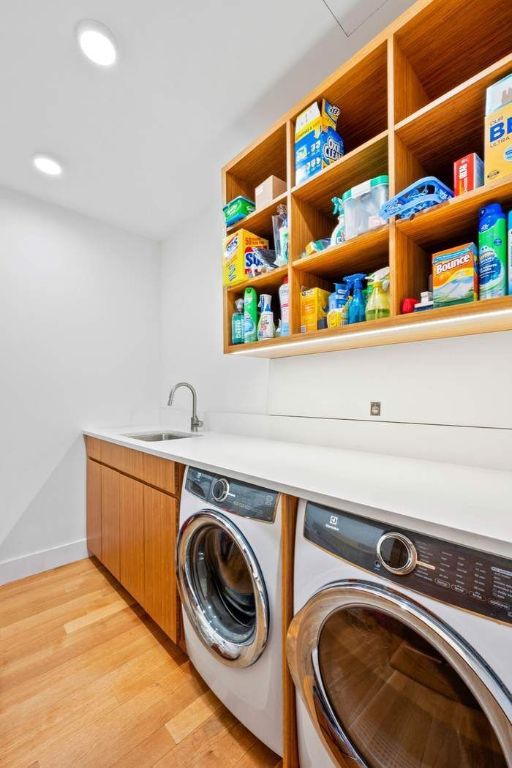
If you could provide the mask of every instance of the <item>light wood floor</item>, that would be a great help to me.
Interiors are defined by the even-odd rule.
[[[0,588],[0,632],[1,654],[0,689],[0,768],[120,768],[270,768],[281,764],[276,755],[268,750],[225,709],[196,674],[184,654],[171,643],[124,590],[95,561],[83,560]]]

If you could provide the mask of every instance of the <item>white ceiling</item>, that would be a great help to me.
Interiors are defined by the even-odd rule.
[[[26,192],[158,240],[168,235],[172,228],[218,194],[220,166],[411,3],[413,0],[327,0],[334,12],[321,0],[73,0],[0,0],[0,184]],[[120,47],[119,64],[109,71],[92,65],[78,51],[74,36],[75,24],[82,18],[98,19],[112,30]],[[30,160],[35,151],[51,153],[63,161],[66,172],[61,179],[49,179],[35,173]]]

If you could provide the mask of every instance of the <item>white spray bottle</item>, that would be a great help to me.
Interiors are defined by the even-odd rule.
[[[273,311],[271,309],[271,305],[272,295],[262,294],[258,306],[261,312],[258,324],[257,333],[258,341],[275,337],[275,328]]]

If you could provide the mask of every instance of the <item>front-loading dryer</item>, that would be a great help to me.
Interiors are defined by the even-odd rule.
[[[378,511],[370,518],[304,501],[299,506],[295,556],[294,617],[287,637],[287,658],[297,691],[297,717],[301,768],[510,768],[512,761],[512,559],[378,521]]]
[[[177,552],[178,586],[182,602],[185,640],[191,662],[208,685],[223,703],[244,725],[277,754],[282,755],[282,695],[281,574],[280,556],[281,536],[281,502],[277,492],[221,475],[190,467],[186,471],[182,492]]]

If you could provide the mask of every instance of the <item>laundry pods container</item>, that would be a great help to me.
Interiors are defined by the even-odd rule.
[[[369,180],[353,187],[344,193],[342,197],[345,216],[345,237],[348,239],[385,224],[385,220],[379,215],[380,207],[389,200],[389,178],[386,174]]]

